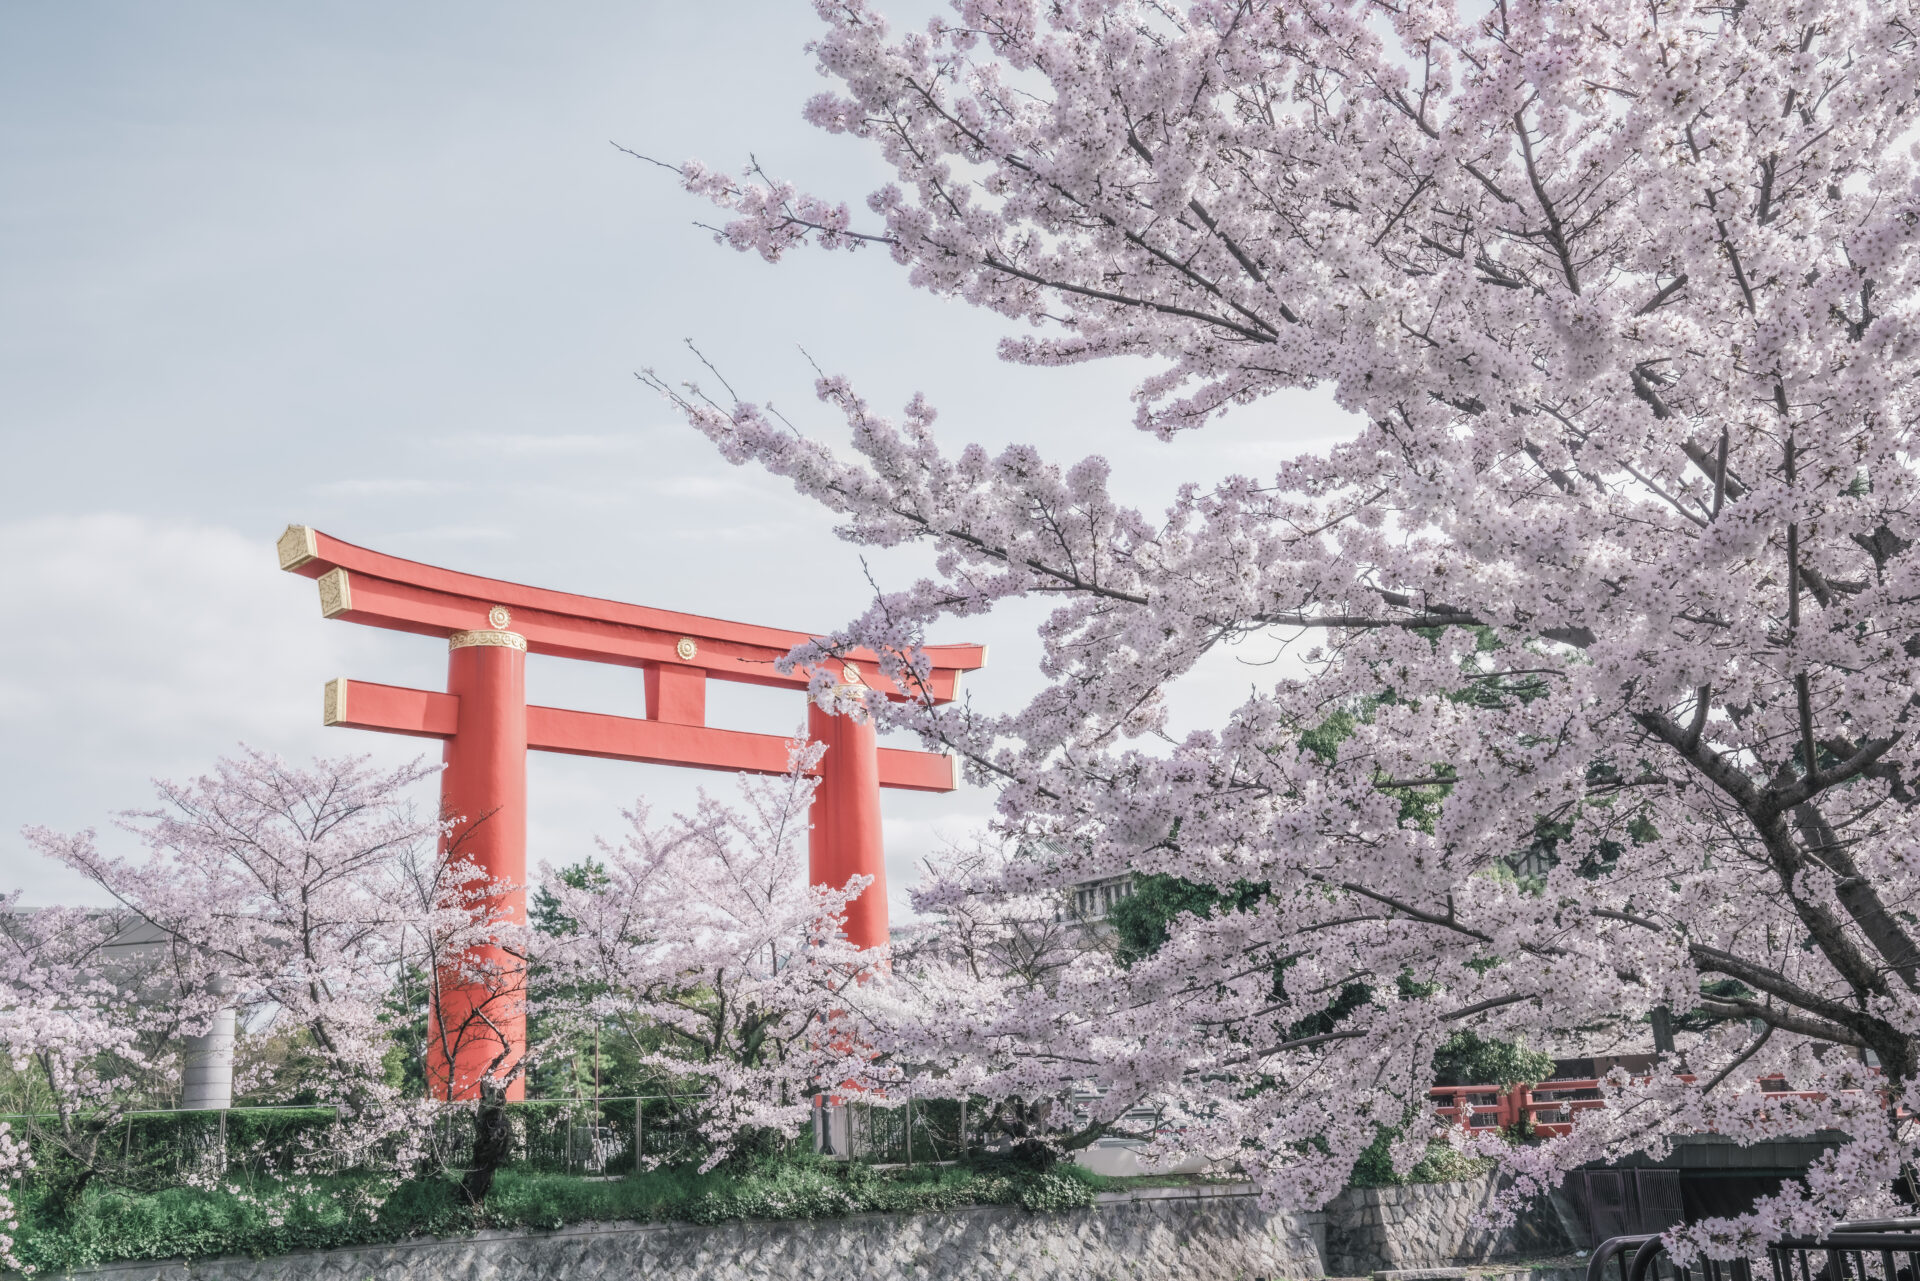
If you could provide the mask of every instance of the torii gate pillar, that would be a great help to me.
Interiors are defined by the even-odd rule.
[[[810,703],[808,717],[808,738],[825,745],[820,778],[811,807],[809,843],[809,879],[812,884],[841,888],[854,875],[871,876],[873,881],[848,906],[843,932],[850,943],[862,949],[884,945],[890,938],[880,804],[880,780],[875,729],[871,718],[836,714]]]
[[[510,924],[526,923],[527,765],[528,736],[525,685],[526,640],[506,630],[467,630],[450,635],[447,692],[459,700],[458,730],[444,741],[440,817],[460,821],[448,839],[501,889],[486,898],[487,907]],[[481,981],[473,984],[444,983],[439,1003],[455,1027],[486,1027],[492,1035],[464,1035],[457,1038],[450,1057],[436,1027],[429,1030],[428,1076],[439,1098],[469,1098],[488,1074],[506,1076],[524,1050],[526,1017],[521,993]],[[463,964],[510,969],[514,961],[488,946],[463,958]],[[506,1096],[513,1101],[524,1097],[524,1078],[513,1073]]]

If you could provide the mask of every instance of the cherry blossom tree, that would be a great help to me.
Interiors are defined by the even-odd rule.
[[[925,861],[922,877],[910,892],[915,913],[928,919],[927,926],[909,927],[905,937],[892,943],[893,973],[946,989],[950,980],[933,976],[954,974],[953,981],[1004,982],[1039,991],[1055,986],[1060,971],[1090,952],[1111,952],[1110,939],[1087,928],[1096,922],[1075,917],[1068,895],[1041,889],[1015,896],[1001,894],[981,895],[979,886],[996,882],[1008,867],[1030,854],[977,837],[941,850]]]
[[[21,1260],[13,1253],[14,1239],[11,1233],[19,1227],[16,1206],[6,1190],[21,1174],[32,1169],[33,1163],[28,1145],[15,1136],[10,1124],[0,1123],[0,1265],[19,1270],[22,1266]]]
[[[55,965],[88,1018],[133,1029],[164,1015],[180,1032],[199,1032],[223,1006],[238,1009],[242,1044],[290,1036],[292,1054],[256,1058],[244,1087],[269,1095],[305,1090],[338,1107],[339,1120],[310,1155],[318,1161],[409,1169],[424,1158],[430,1100],[405,1098],[384,1069],[393,1042],[389,998],[397,976],[411,964],[452,973],[509,928],[488,911],[485,878],[444,839],[448,825],[415,812],[408,791],[431,771],[419,764],[382,772],[359,758],[323,760],[301,769],[269,754],[249,751],[190,783],[157,783],[162,808],[125,814],[121,822],[144,846],[143,858],[123,859],[102,852],[92,831],[69,835],[29,828],[29,844],[91,878],[121,905],[114,913],[55,913],[88,923],[80,938],[137,925],[154,935],[146,950],[163,961],[169,990],[120,993],[75,960]],[[82,1056],[116,1046],[75,1040]],[[117,1001],[89,1005],[84,994],[96,991]],[[447,1037],[467,1034],[460,1020],[448,1020]],[[75,1094],[77,1085],[55,1085],[55,1094]],[[37,930],[43,913],[20,919]],[[124,1019],[129,1003],[145,1013]]]
[[[893,173],[862,214],[763,175],[678,166],[685,186],[732,213],[721,239],[774,260],[799,246],[885,250],[919,286],[1018,321],[1001,355],[1036,365],[1147,357],[1134,424],[1171,442],[1225,413],[1270,414],[1290,390],[1326,386],[1354,421],[1350,439],[1263,477],[1196,478],[1158,515],[1116,501],[1103,458],[1056,464],[1029,446],[948,448],[923,400],[890,419],[831,377],[818,393],[852,433],[852,458],[797,433],[766,409],[656,382],[733,462],[757,461],[839,514],[856,544],[931,543],[937,568],[793,660],[870,644],[910,683],[928,627],[1031,596],[1056,604],[1042,631],[1044,690],[1006,715],[919,699],[876,713],[962,755],[972,780],[1000,788],[1000,823],[1039,853],[980,880],[978,893],[1012,895],[1132,871],[1263,890],[1246,908],[1181,919],[1156,954],[998,1014],[1020,1089],[1085,1082],[1181,1110],[1187,1146],[1253,1172],[1277,1199],[1321,1203],[1383,1128],[1403,1169],[1420,1154],[1432,1049],[1456,1031],[1550,1045],[1563,1030],[1672,1012],[1710,1025],[1666,1073],[1625,1081],[1566,1138],[1501,1151],[1527,1194],[1578,1162],[1651,1148],[1703,1127],[1748,1140],[1841,1129],[1850,1140],[1754,1213],[1687,1238],[1720,1253],[1824,1225],[1879,1196],[1916,1157],[1920,1072],[1913,711],[1920,605],[1914,440],[1920,170],[1911,143],[1920,65],[1912,0],[1602,0],[1457,6],[1444,0],[1201,0],[1183,9],[1135,0],[963,0],[923,29],[896,34],[866,0],[821,0],[817,63],[837,85],[805,108],[816,125],[867,141]],[[1174,739],[1166,731],[1166,686],[1231,644],[1285,652],[1284,674],[1213,728]],[[1353,723],[1331,750],[1306,742],[1336,712]],[[1767,1072],[1811,1092],[1790,1101],[1757,1090]],[[1329,1002],[1359,983],[1370,998],[1330,1020]]]
[[[472,1143],[459,1186],[472,1205],[485,1201],[497,1172],[511,1156],[512,1133],[506,1110],[509,1092],[539,1060],[543,1046],[524,1044],[532,932],[511,904],[511,891],[524,888],[490,877],[462,852],[465,837],[485,819],[453,814],[442,821],[435,843],[408,842],[389,865],[381,889],[400,910],[401,929],[394,934],[389,993],[398,992],[400,1006],[410,1013],[417,1006],[409,990],[416,976],[423,980],[417,997],[424,1019],[420,1042],[428,1099],[449,1102],[456,1098],[477,1097],[472,1119]],[[466,1080],[467,1064],[479,1064],[477,1080]]]
[[[976,838],[931,856],[910,895],[915,912],[926,919],[893,942],[890,982],[872,994],[861,993],[867,1016],[883,1033],[882,1042],[904,1071],[913,1073],[915,1096],[966,1099],[987,1094],[990,1106],[968,1129],[989,1142],[1004,1138],[1027,1160],[1048,1164],[1060,1150],[1081,1148],[1102,1135],[1124,1131],[1117,1122],[1140,1098],[1113,1096],[1096,1101],[1089,1123],[1074,1127],[1058,1076],[1029,1047],[1060,1040],[1057,997],[1063,988],[1093,988],[1123,981],[1113,934],[1099,919],[1076,917],[1071,895],[1059,888],[1027,884],[1009,891],[1003,878],[1031,853]]]
[[[6,1186],[36,1165],[45,1188],[43,1209],[56,1219],[70,1209],[107,1162],[103,1146],[128,1109],[173,1081],[178,1069],[165,1047],[179,1024],[177,986],[164,963],[145,950],[122,946],[137,923],[131,913],[62,907],[23,908],[17,892],[0,898],[0,1051],[7,1056],[19,1094],[9,1102],[23,1129],[0,1127],[0,1221],[12,1227],[13,1209]],[[9,1239],[0,1241],[0,1261],[16,1267]]]
[[[628,1038],[640,1064],[674,1080],[690,1079],[702,1093],[692,1104],[710,1167],[733,1151],[745,1133],[758,1130],[792,1131],[809,1117],[816,1093],[867,1084],[874,1073],[870,1028],[851,996],[884,965],[885,955],[854,948],[841,933],[846,904],[865,890],[871,878],[856,876],[840,887],[807,885],[808,812],[816,781],[808,775],[824,748],[795,740],[788,774],[770,778],[741,777],[737,806],[703,795],[694,812],[659,822],[643,804],[625,813],[631,828],[619,846],[606,845],[590,876],[568,878],[543,865],[541,876],[557,932],[541,941],[539,960],[555,993],[549,1013],[610,1029]]]

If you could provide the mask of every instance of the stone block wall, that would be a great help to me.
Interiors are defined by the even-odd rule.
[[[111,1264],[73,1276],[93,1281],[571,1281],[1128,1281],[1301,1281],[1564,1255],[1574,1248],[1579,1230],[1561,1205],[1543,1202],[1508,1227],[1493,1232],[1472,1223],[1498,1190],[1494,1175],[1461,1182],[1345,1191],[1322,1214],[1262,1210],[1250,1185],[1149,1189],[1102,1195],[1092,1209],[1037,1213],[1010,1207],[979,1207],[911,1215],[862,1214],[841,1219],[739,1222],[709,1226],[675,1223],[581,1225],[549,1232],[497,1232],[441,1241],[430,1239],[261,1259],[228,1258]]]
[[[549,1232],[484,1233],[471,1238],[313,1252],[262,1260],[238,1258],[113,1264],[81,1274],[91,1281],[503,1281],[918,1281],[1279,1281],[1323,1276],[1325,1219],[1323,1215],[1262,1211],[1250,1189],[1181,1188],[1106,1195],[1091,1209],[1041,1213],[1006,1207],[981,1207],[913,1215],[860,1215],[828,1220],[730,1223],[712,1226],[667,1223],[586,1225]]]
[[[1489,1206],[1498,1187],[1497,1176],[1491,1174],[1460,1182],[1346,1190],[1327,1206],[1325,1267],[1329,1276],[1367,1276],[1377,1271],[1425,1268],[1567,1254],[1576,1247],[1558,1207],[1545,1201],[1498,1232],[1475,1226],[1472,1219]]]

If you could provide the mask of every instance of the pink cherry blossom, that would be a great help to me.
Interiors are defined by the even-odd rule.
[[[854,877],[844,886],[807,885],[808,812],[816,781],[807,775],[824,749],[795,740],[789,774],[763,779],[741,776],[738,806],[704,796],[694,813],[658,821],[642,803],[627,813],[631,828],[620,845],[603,845],[604,861],[578,886],[543,865],[542,882],[566,926],[540,942],[539,960],[560,993],[547,1007],[562,1020],[616,1030],[630,1037],[641,1064],[673,1079],[692,1079],[704,1096],[696,1103],[697,1125],[708,1146],[707,1167],[726,1156],[744,1129],[771,1128],[791,1132],[807,1119],[817,1095],[861,1088],[873,1072],[872,1032],[851,996],[880,973],[887,957],[855,948],[840,934],[846,903],[865,890],[871,878]]]
[[[121,1030],[120,1041],[75,1034],[73,1083],[53,1085],[55,1097],[87,1097],[81,1084],[106,1052],[127,1060],[142,1030],[159,1038],[146,1052],[177,1051],[172,1036],[203,1032],[217,1009],[238,1009],[242,1062],[252,1061],[240,1087],[268,1098],[301,1088],[338,1107],[339,1120],[307,1159],[320,1168],[359,1164],[404,1172],[425,1159],[431,1101],[408,1099],[386,1081],[383,1060],[392,1043],[387,1000],[407,967],[464,974],[462,959],[482,944],[502,942],[514,929],[483,910],[486,887],[477,869],[444,848],[442,822],[416,812],[409,789],[432,772],[418,765],[382,773],[358,758],[322,760],[303,770],[266,753],[249,751],[190,783],[157,783],[162,807],[121,817],[144,848],[140,858],[117,858],[100,851],[92,831],[69,835],[29,828],[31,846],[91,878],[121,906],[110,914],[60,908],[21,916],[22,932],[72,920],[73,938],[145,936],[135,970],[70,957],[44,968],[77,997],[65,1008]],[[258,1057],[245,1050],[276,1035],[290,1035],[296,1053]],[[92,1092],[122,1098],[130,1081],[104,1082]],[[13,1008],[23,1020],[37,1017],[24,1001]],[[140,988],[128,987],[128,975],[150,973]],[[17,994],[33,990],[24,977],[12,985]],[[517,976],[496,980],[517,989]]]
[[[1721,1254],[1869,1206],[1920,1156],[1920,970],[1913,718],[1920,619],[1916,284],[1920,178],[1911,137],[1920,70],[1912,0],[1591,3],[1310,0],[1306,3],[964,0],[924,29],[896,34],[865,0],[819,0],[818,64],[836,86],[806,108],[815,124],[868,141],[892,172],[864,227],[787,183],[685,167],[687,187],[733,213],[724,240],[774,259],[801,246],[884,245],[915,285],[1019,321],[1001,354],[1038,365],[1145,356],[1134,425],[1168,439],[1289,389],[1326,386],[1356,422],[1352,439],[1263,475],[1188,484],[1160,514],[1115,501],[1103,458],[1057,464],[1029,446],[954,448],[921,400],[888,418],[832,377],[818,391],[853,435],[846,459],[758,407],[657,384],[731,461],[760,463],[836,513],[855,544],[932,543],[936,569],[793,660],[869,645],[911,684],[924,637],[1016,598],[1047,598],[1040,694],[1008,713],[912,700],[876,714],[962,756],[972,781],[998,788],[1001,833],[1024,854],[974,871],[964,894],[1007,903],[1130,871],[1266,889],[1252,908],[1179,921],[1167,946],[1126,970],[1089,956],[1042,983],[965,992],[966,1027],[926,1015],[918,1054],[965,1058],[977,1089],[1034,1095],[1089,1086],[1178,1117],[1177,1149],[1250,1170],[1279,1202],[1324,1203],[1383,1125],[1404,1128],[1394,1160],[1410,1165],[1427,1138],[1430,1054],[1455,1029],[1558,1045],[1601,1028],[1632,1040],[1656,1006],[1717,1021],[1649,1081],[1619,1078],[1567,1138],[1498,1150],[1528,1193],[1572,1168],[1708,1128],[1747,1142],[1836,1129],[1850,1137],[1807,1180],[1741,1219],[1690,1228],[1682,1245]],[[1293,660],[1218,725],[1176,739],[1166,732],[1167,688],[1220,646],[1252,640]],[[1353,983],[1373,998],[1328,1027],[1312,1020]],[[1336,712],[1354,719],[1337,748],[1301,742]],[[1770,1072],[1806,1093],[1788,1100],[1759,1090]]]

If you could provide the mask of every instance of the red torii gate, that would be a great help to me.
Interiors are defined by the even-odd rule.
[[[810,634],[719,620],[531,587],[433,567],[357,547],[308,527],[291,524],[276,544],[281,568],[317,580],[323,617],[446,639],[450,649],[447,690],[434,692],[339,678],[326,684],[323,723],[443,740],[442,814],[467,818],[460,849],[491,877],[512,887],[498,904],[513,921],[525,921],[527,750],[776,775],[788,769],[788,740],[782,736],[718,729],[705,725],[705,683],[709,678],[805,691],[808,673],[780,674],[773,664]],[[875,880],[848,908],[845,934],[858,947],[878,946],[889,938],[879,788],[945,792],[957,787],[955,761],[943,754],[877,747],[872,722],[831,714],[809,702],[808,735],[826,746],[811,814],[809,878],[836,887],[858,874]],[[483,1014],[490,1037],[461,1039],[451,1051],[430,1035],[428,1076],[447,1098],[475,1098],[482,1075],[516,1061],[525,1049],[525,1014],[519,995],[462,988],[440,995],[441,1017]],[[527,705],[524,666],[527,652],[641,668],[645,687],[645,719]],[[962,673],[984,666],[984,646],[928,646],[933,669],[926,688],[937,703],[953,700]],[[872,654],[862,650],[842,660],[841,682],[895,699],[906,696],[882,675]],[[508,1097],[524,1094],[517,1078]]]

